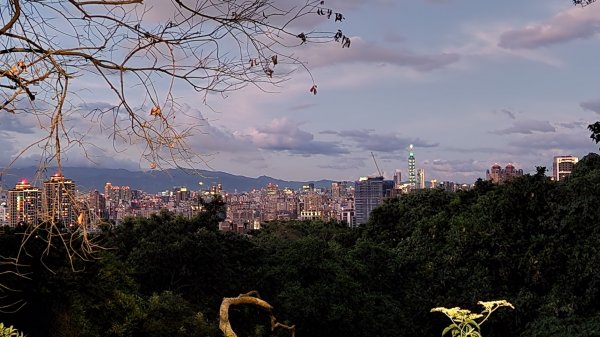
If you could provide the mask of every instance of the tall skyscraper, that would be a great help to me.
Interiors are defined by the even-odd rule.
[[[385,181],[383,177],[361,177],[355,184],[355,224],[358,225],[366,223],[372,210],[383,203],[384,198],[390,193],[394,186],[394,181]]]
[[[2,175],[0,172],[0,226],[7,226],[8,224],[7,219],[8,221],[8,214],[7,189],[5,189],[3,184],[2,181]]]
[[[418,170],[417,168],[417,185],[419,189],[425,189],[425,171],[423,168],[419,168]]]
[[[401,171],[398,169],[396,169],[395,172],[393,179],[394,179],[394,187],[395,189],[399,189],[402,184],[401,178],[402,179]]]
[[[72,179],[67,179],[60,173],[55,173],[49,180],[44,182],[42,217],[43,221],[49,221],[53,223],[61,223],[66,226],[76,225],[77,219],[77,202],[75,194],[75,184]]]
[[[555,156],[553,159],[553,172],[552,179],[555,181],[559,181],[570,175],[574,168],[576,163],[578,162],[578,157],[572,156]]]
[[[16,184],[15,188],[8,191],[8,223],[10,227],[15,227],[21,223],[35,224],[39,221],[42,207],[42,194],[38,187],[32,187],[25,179]]]
[[[416,173],[415,169],[416,165],[415,158],[413,150],[413,144],[410,144],[409,148],[408,165],[408,179],[410,186],[414,189],[416,185]]]

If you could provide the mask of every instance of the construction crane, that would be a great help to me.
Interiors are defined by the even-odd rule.
[[[380,170],[375,157],[372,151],[371,154],[373,159],[378,172],[379,176],[383,176],[382,172],[380,171],[382,170]]]

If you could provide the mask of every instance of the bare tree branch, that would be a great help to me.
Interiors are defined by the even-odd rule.
[[[30,131],[37,137],[20,149],[11,160],[10,165],[26,153],[39,151],[41,175],[50,164],[57,166],[60,173],[65,154],[76,146],[89,159],[88,149],[97,139],[108,138],[117,153],[138,149],[141,165],[154,169],[166,167],[193,167],[207,164],[203,155],[189,145],[188,140],[203,131],[204,118],[190,116],[181,111],[180,90],[193,89],[201,99],[197,101],[207,104],[212,94],[224,94],[251,85],[267,92],[287,79],[296,69],[307,71],[312,81],[307,86],[315,95],[317,86],[308,68],[293,51],[306,43],[330,41],[349,47],[349,39],[339,31],[335,32],[300,31],[298,21],[308,15],[317,15],[335,22],[343,20],[342,15],[324,7],[321,0],[301,0],[287,6],[278,0],[9,0],[0,2],[0,113],[9,113],[11,118],[33,119],[38,125]],[[88,235],[86,226],[81,223],[71,228],[57,221],[56,209],[45,210],[40,223],[23,224],[21,247],[16,256],[4,261],[15,267],[6,274],[27,275],[20,259],[28,255],[27,246],[34,241],[44,245],[41,261],[54,249],[61,246],[74,270],[76,260],[93,258],[92,253],[99,248]],[[244,301],[268,308],[264,301],[246,295],[230,302]],[[79,215],[85,218],[85,207],[71,194]],[[99,107],[90,106],[99,100],[106,104]]]
[[[250,305],[259,307],[268,311],[270,316],[271,326],[271,330],[273,331],[278,328],[282,328],[290,331],[291,336],[295,337],[295,325],[289,326],[278,322],[272,311],[273,307],[267,302],[261,299],[259,293],[256,291],[252,291],[245,294],[240,294],[239,296],[231,298],[224,298],[220,307],[220,318],[219,327],[226,337],[237,337],[237,335],[234,331],[229,320],[229,307],[232,305]]]
[[[12,0],[0,6],[0,19],[6,22],[0,31],[0,111],[26,113],[34,109],[46,111],[50,124],[41,126],[53,137],[47,145],[55,151],[53,157],[59,166],[64,148],[59,142],[68,142],[73,129],[63,124],[72,116],[86,112],[80,110],[86,99],[73,93],[92,81],[96,84],[94,96],[111,100],[112,107],[94,111],[92,115],[97,124],[96,134],[110,133],[114,143],[125,147],[143,144],[141,158],[150,165],[189,166],[204,162],[189,147],[185,140],[195,134],[197,125],[175,123],[178,112],[174,92],[180,83],[192,88],[206,99],[210,93],[223,93],[254,85],[262,89],[281,83],[297,68],[308,70],[302,61],[295,57],[291,50],[307,42],[340,41],[339,33],[317,32],[311,33],[292,31],[290,24],[309,14],[326,15],[321,1],[307,0],[303,5],[286,8],[276,6],[276,0],[259,0],[253,1],[233,0],[223,1],[209,0],[201,2],[182,0],[145,1],[141,0],[103,1]],[[150,111],[158,107],[164,112],[159,115]],[[344,35],[342,46],[350,45]],[[111,118],[111,123],[103,123],[105,118]],[[328,8],[328,19],[333,12]]]

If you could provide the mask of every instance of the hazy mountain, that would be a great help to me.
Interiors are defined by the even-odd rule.
[[[289,187],[293,189],[297,189],[308,183],[314,183],[316,187],[331,188],[331,181],[323,180],[306,182],[292,181],[287,181],[265,176],[254,178],[230,174],[217,171],[193,170],[172,169],[161,171],[131,171],[123,169],[114,169],[79,167],[64,167],[62,171],[66,178],[73,179],[80,191],[96,190],[103,191],[106,181],[118,186],[126,185],[133,189],[137,189],[152,193],[167,190],[177,186],[185,186],[195,191],[200,188],[199,182],[203,183],[202,188],[206,189],[212,184],[222,183],[224,191],[231,192],[240,192],[263,188],[270,183],[277,184],[280,188]],[[26,179],[36,186],[41,186],[40,180],[35,178],[37,167],[28,167],[26,168],[14,168],[7,171],[2,171],[2,183],[5,188],[13,188],[18,180]],[[56,168],[49,168],[42,176],[41,181],[45,180],[56,172]]]

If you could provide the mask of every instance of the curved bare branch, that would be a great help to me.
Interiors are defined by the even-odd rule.
[[[269,312],[271,324],[271,330],[273,331],[278,328],[282,328],[290,331],[291,337],[295,337],[295,325],[289,326],[278,322],[272,311],[273,307],[267,302],[261,299],[259,293],[256,291],[252,291],[245,294],[240,294],[239,296],[231,298],[224,298],[220,307],[220,316],[219,327],[226,337],[237,337],[237,335],[234,331],[229,320],[229,307],[232,305],[250,305],[259,307]]]

